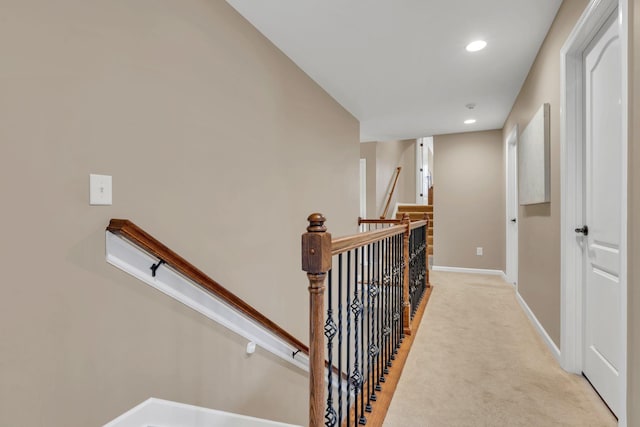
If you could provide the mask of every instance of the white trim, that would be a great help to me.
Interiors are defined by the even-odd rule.
[[[288,424],[236,414],[155,398],[150,398],[106,424],[102,427],[137,427],[167,425],[177,425],[195,427],[204,427],[216,425],[231,425],[245,427],[301,427]]]
[[[627,168],[628,148],[628,0],[592,0],[567,39],[561,51],[561,114],[560,118],[561,134],[560,142],[561,160],[561,344],[562,352],[561,365],[567,371],[577,373],[582,371],[583,355],[582,344],[583,319],[582,306],[582,256],[573,228],[583,225],[582,198],[582,166],[575,159],[582,159],[583,98],[582,91],[583,84],[582,55],[588,45],[617,7],[621,45],[622,119],[623,156],[622,163],[623,169],[621,235],[621,272],[620,276],[621,296],[620,316],[623,345],[620,367],[620,397],[621,407],[618,416],[618,426],[627,427],[627,301],[628,295],[627,272],[627,188],[628,172]]]
[[[398,212],[399,206],[400,205],[397,201],[394,206],[394,209],[392,213],[391,219],[395,219]]]
[[[559,364],[561,360],[561,354],[559,349],[537,318],[533,312],[522,297],[519,292],[516,291],[516,298],[521,307],[528,318],[541,337],[552,354]]]
[[[204,315],[266,350],[308,372],[309,361],[307,356],[300,352],[295,357],[291,355],[299,350],[226,304],[169,267],[163,265],[157,269],[155,278],[151,274],[150,266],[158,260],[126,240],[108,231],[106,231],[106,258],[107,262]]]
[[[417,138],[415,146],[415,163],[416,171],[415,175],[416,183],[416,203],[420,204],[424,203],[425,196],[422,192],[423,187],[424,183],[424,173],[425,173],[423,165],[424,161],[424,148],[423,138]]]
[[[361,158],[359,164],[359,202],[360,204],[359,208],[360,218],[367,218],[367,196],[366,198],[367,190],[367,158]],[[364,224],[361,228],[361,231],[364,231]]]
[[[511,219],[509,214],[511,205],[515,203],[516,207],[515,211],[516,225],[519,229],[518,204],[518,196],[517,165],[518,161],[517,156],[518,130],[518,125],[516,124],[509,133],[505,141],[505,192],[506,196],[505,211],[505,247],[507,252],[505,255],[505,271],[506,281],[514,284],[517,288],[518,276],[518,258],[519,250],[518,246],[519,230],[515,231],[515,248],[511,247],[510,242],[510,235]],[[510,163],[509,146],[514,144],[516,152],[516,157],[515,162],[512,166],[515,170],[515,175],[516,179],[515,186],[515,200],[510,199],[509,185],[510,171]],[[515,252],[510,266],[508,254],[510,250]]]
[[[500,270],[468,268],[460,267],[436,266],[431,266],[432,271],[453,272],[457,273],[480,274],[495,275],[499,276],[506,281],[506,276],[504,272]]]
[[[618,0],[618,16],[620,28],[622,72],[622,127],[622,138],[623,142],[622,153],[623,158],[622,165],[622,176],[624,177],[621,189],[622,198],[621,239],[621,246],[624,250],[624,255],[621,259],[621,294],[623,298],[620,309],[621,325],[621,334],[623,341],[622,361],[619,369],[620,377],[620,392],[622,397],[621,412],[618,425],[626,427],[627,423],[627,387],[628,363],[627,356],[628,346],[627,342],[628,324],[628,261],[627,257],[628,251],[628,198],[628,152],[629,138],[628,134],[629,118],[628,101],[629,87],[628,74],[629,60],[628,53],[629,49],[628,0]]]

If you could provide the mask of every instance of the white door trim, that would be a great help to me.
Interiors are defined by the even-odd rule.
[[[424,177],[426,173],[424,169],[424,138],[418,138],[416,141],[415,157],[416,177],[416,203],[421,205],[426,204],[425,202],[426,196],[423,192],[424,182]]]
[[[570,372],[578,373],[582,372],[583,356],[582,343],[583,321],[582,302],[583,260],[574,229],[583,225],[582,181],[583,137],[583,54],[590,42],[617,7],[619,31],[621,43],[622,114],[623,118],[622,129],[623,146],[622,173],[623,179],[622,185],[621,252],[621,308],[622,360],[620,364],[620,394],[622,402],[618,425],[626,427],[627,365],[627,190],[628,102],[628,0],[592,0],[569,36],[561,51],[561,204],[561,363],[563,368]]]
[[[517,286],[518,272],[518,236],[516,231],[515,242],[515,249],[512,243],[513,236],[511,236],[510,211],[509,207],[514,204],[518,204],[518,185],[516,179],[514,196],[516,200],[511,200],[511,193],[509,189],[511,172],[510,174],[511,167],[515,169],[515,177],[517,178],[517,158],[514,164],[510,164],[510,153],[509,146],[514,145],[517,151],[518,133],[518,125],[516,124],[510,132],[505,141],[505,182],[506,199],[505,210],[505,239],[506,237],[505,247],[507,251],[505,262],[506,268],[505,272],[507,281]],[[515,257],[509,257],[509,252],[515,250]],[[518,221],[518,209],[516,206],[516,221]]]

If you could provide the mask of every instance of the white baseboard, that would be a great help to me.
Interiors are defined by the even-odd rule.
[[[430,268],[434,271],[453,272],[459,273],[480,274],[497,275],[501,277],[502,279],[506,281],[506,276],[504,272],[500,270],[467,268],[459,267],[435,266],[435,265]]]
[[[516,298],[518,302],[534,327],[536,329],[543,340],[558,363],[561,364],[561,355],[560,350],[550,337],[533,312],[524,300],[520,294],[516,290]]]

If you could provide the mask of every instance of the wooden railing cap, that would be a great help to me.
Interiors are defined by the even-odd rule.
[[[313,213],[307,217],[308,222],[309,220],[309,225],[307,228],[307,232],[325,232],[328,230],[324,224],[326,221],[326,217],[320,213]]]

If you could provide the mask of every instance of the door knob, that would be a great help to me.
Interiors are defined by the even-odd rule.
[[[589,230],[587,225],[584,225],[584,226],[580,228],[576,228],[574,231],[577,233],[580,233],[587,237]]]
[[[510,221],[513,223],[516,223],[517,221],[517,219],[516,218],[512,218]]]

